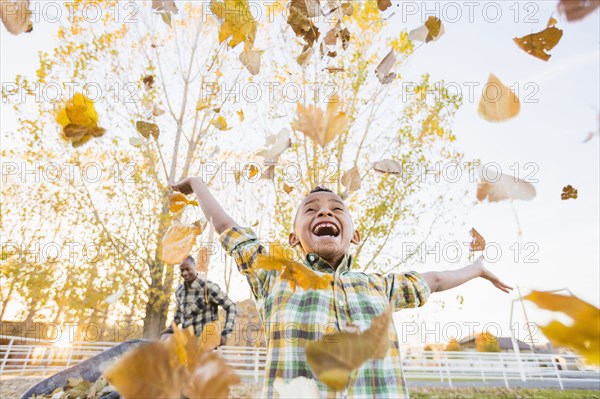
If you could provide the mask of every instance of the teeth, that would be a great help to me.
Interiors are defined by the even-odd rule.
[[[338,227],[331,223],[325,222],[326,223],[321,223],[316,226],[315,227],[313,233],[318,234],[320,230],[321,230],[324,228],[330,228],[334,231],[334,235],[338,233]]]

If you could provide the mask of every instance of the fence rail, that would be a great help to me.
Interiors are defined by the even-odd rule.
[[[451,386],[462,381],[485,382],[498,381],[507,387],[513,382],[542,381],[564,389],[564,381],[575,379],[579,382],[587,382],[600,385],[600,370],[587,368],[578,356],[571,355],[461,352],[426,352],[404,353],[402,361],[403,372],[407,381],[438,381]],[[8,345],[0,345],[0,376],[30,375],[45,376],[53,374],[113,347],[117,342],[76,342],[67,347],[60,347],[33,339],[0,335],[0,339],[8,341]],[[267,353],[265,348],[224,346],[217,349],[228,364],[235,368],[237,373],[244,379],[259,382],[264,374]]]

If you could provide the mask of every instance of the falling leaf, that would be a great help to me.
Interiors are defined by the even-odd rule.
[[[0,17],[8,32],[14,35],[18,35],[22,33],[30,33],[33,29],[33,24],[31,20],[32,13],[29,9],[30,0],[18,0],[14,1],[8,0],[1,0],[0,5]]]
[[[460,305],[463,305],[464,301],[464,297],[461,295],[457,295],[456,298],[458,300]]]
[[[137,147],[141,146],[144,142],[140,137],[130,137],[129,140],[130,145]]]
[[[94,102],[80,93],[75,93],[72,99],[68,100],[63,107],[58,110],[56,117],[57,121],[63,129],[63,138],[71,142],[73,147],[78,147],[88,141],[93,137],[100,137],[105,134],[106,130],[98,126],[98,115],[95,109]]]
[[[176,5],[174,0],[152,0],[152,9],[156,11],[157,12],[165,12],[169,13],[178,14],[179,11]]]
[[[265,161],[269,162],[275,162],[282,153],[291,146],[290,132],[289,129],[284,128],[276,135],[270,135],[267,139],[267,144],[271,146],[258,152],[257,155],[265,158]]]
[[[153,107],[152,114],[157,117],[162,115],[165,114],[166,111],[165,111],[161,109],[155,105]]]
[[[494,75],[491,73],[485,86],[480,100],[478,106],[478,114],[484,119],[490,122],[497,122],[504,121],[517,116],[520,110],[520,101],[513,91],[506,86]]]
[[[236,375],[233,369],[215,352],[208,352],[202,354],[198,365],[191,374],[188,382],[182,391],[183,396],[192,399],[210,398],[211,399],[226,399],[230,397],[230,387],[241,382],[240,378]]]
[[[160,13],[161,18],[165,24],[172,28],[172,18],[170,13],[166,13]]]
[[[355,191],[360,189],[361,185],[361,179],[359,171],[357,167],[358,166],[354,166],[346,172],[345,172],[341,178],[341,184],[349,191]]]
[[[578,190],[574,188],[570,185],[565,186],[567,187],[563,187],[561,195],[561,200],[576,199],[578,198]]]
[[[319,38],[320,34],[319,30],[315,24],[309,18],[306,11],[303,11],[300,7],[290,6],[287,22],[292,28],[296,36],[303,38],[305,42],[309,47],[313,46],[315,41]]]
[[[119,290],[112,294],[108,296],[104,299],[105,302],[109,304],[113,304],[117,302],[124,294],[125,292],[125,288],[120,288]]]
[[[444,27],[440,19],[434,16],[430,16],[425,23],[425,24],[409,32],[408,37],[409,40],[414,40],[422,42],[427,43],[438,40],[445,32]]]
[[[219,44],[229,39],[228,45],[231,49],[243,42],[246,50],[252,50],[256,35],[257,23],[250,10],[249,0],[229,0],[219,1],[211,0],[210,7],[211,12],[220,19],[221,25],[219,31]]]
[[[259,254],[253,267],[266,270],[271,270],[282,271],[280,277],[289,281],[292,289],[296,290],[297,285],[305,290],[314,289],[312,290],[326,289],[330,286],[333,280],[333,276],[326,274],[317,272],[301,263],[297,262],[279,245],[271,244],[268,254]]]
[[[240,122],[243,122],[245,118],[244,113],[242,109],[238,110],[237,112]]]
[[[353,6],[351,1],[347,1],[349,2],[342,3],[341,8],[342,6],[342,11],[345,16],[352,16],[354,12],[354,6]]]
[[[478,201],[482,201],[486,199],[490,202],[496,202],[504,200],[532,200],[536,195],[536,189],[532,184],[520,179],[514,177],[510,175],[502,174],[500,178],[497,182],[492,182],[482,179],[477,188],[477,197]]]
[[[251,179],[255,177],[259,172],[260,171],[259,168],[255,165],[249,165],[248,168],[248,178]]]
[[[472,240],[470,244],[470,251],[483,251],[485,248],[486,242],[484,238],[473,228],[470,231],[471,237],[472,235]]]
[[[392,4],[391,0],[377,0],[378,8],[380,11],[384,11],[390,7],[392,6]]]
[[[305,67],[314,53],[314,48],[310,47],[307,45],[305,45],[301,54],[297,57],[296,61],[300,66]]]
[[[246,68],[252,75],[257,75],[260,71],[261,59],[262,51],[254,50],[250,50],[248,51],[244,51],[240,53],[239,58],[242,63]]]
[[[402,174],[402,165],[397,161],[390,159],[385,159],[373,163],[372,166],[374,170],[381,173],[390,174]]]
[[[134,348],[125,353],[115,364],[105,371],[104,375],[124,399],[143,398],[180,398],[180,389],[184,379],[183,366],[171,367],[171,360],[173,353],[173,344],[168,341],[157,341]]]
[[[552,18],[551,18],[546,29],[540,32],[530,34],[520,38],[514,38],[513,40],[522,50],[535,57],[547,61],[552,55],[545,53],[556,46],[562,37],[563,31],[553,26],[556,21]]]
[[[263,180],[269,180],[273,181],[274,179],[274,175],[275,165],[273,164],[274,165],[269,165],[263,172],[260,179]]]
[[[201,111],[210,107],[210,103],[205,101],[204,99],[199,99],[196,106],[196,111]]]
[[[148,75],[143,78],[143,82],[145,86],[146,90],[151,90],[154,84],[154,76],[152,75]]]
[[[224,131],[231,129],[228,125],[226,119],[221,115],[216,118],[210,121],[210,124],[214,126],[219,130]]]
[[[147,139],[151,136],[155,138],[156,139],[158,139],[160,132],[158,125],[151,123],[143,121],[137,121],[136,124],[136,128],[139,133],[145,138]]]
[[[596,10],[600,5],[600,0],[561,0],[559,4],[558,9],[561,14],[566,16],[567,21],[575,21],[583,19],[583,18]]]
[[[393,311],[392,306],[388,306],[381,315],[373,318],[370,327],[363,333],[352,331],[343,331],[327,335],[318,341],[307,343],[305,349],[306,358],[311,368],[321,382],[333,389],[338,391],[347,387],[352,372],[361,367],[363,363],[370,359],[381,359],[385,357],[390,345],[388,333]]]
[[[273,386],[274,390],[278,394],[280,399],[311,399],[320,398],[321,395],[315,380],[301,376],[293,379],[286,383],[283,379],[278,377],[274,379]]]
[[[294,187],[292,186],[290,186],[285,183],[284,184],[283,188],[286,193],[289,194],[293,191]]]
[[[325,147],[346,129],[349,120],[345,113],[340,110],[344,106],[337,95],[333,95],[330,99],[325,113],[315,105],[311,105],[306,108],[299,103],[297,105],[297,119],[293,121],[292,127],[296,130],[300,131],[322,147]]]
[[[198,202],[194,200],[189,200],[185,195],[180,192],[173,192],[169,197],[170,202],[169,206],[170,212],[175,213],[180,211],[187,205],[199,206]]]
[[[600,309],[574,296],[568,296],[547,292],[533,291],[528,295],[523,298],[533,302],[540,308],[552,311],[564,313],[572,319],[574,324],[567,326],[560,322],[555,320],[544,326],[540,326],[541,332],[557,347],[561,347],[566,346],[574,350],[584,357],[591,364],[600,365]]]
[[[392,48],[390,51],[384,58],[377,67],[375,71],[377,77],[382,84],[387,84],[391,82],[396,77],[396,73],[390,71],[394,65],[396,61],[395,53]]]
[[[196,238],[202,231],[201,227],[195,225],[189,226],[175,220],[162,238],[162,244],[161,259],[166,263],[172,265],[181,263],[189,255],[196,240]]]

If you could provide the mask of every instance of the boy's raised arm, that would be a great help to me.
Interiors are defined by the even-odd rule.
[[[232,217],[223,209],[218,201],[214,197],[205,183],[200,177],[192,176],[185,178],[178,182],[170,185],[173,190],[186,194],[195,193],[198,199],[199,204],[203,211],[205,216],[213,225],[217,233],[221,234],[229,228],[233,227],[238,225]]]
[[[431,293],[443,291],[454,288],[465,283],[470,280],[479,277],[489,280],[495,287],[507,293],[513,288],[503,282],[486,268],[483,263],[483,257],[479,257],[475,262],[460,269],[455,270],[428,272],[420,273],[430,287]]]

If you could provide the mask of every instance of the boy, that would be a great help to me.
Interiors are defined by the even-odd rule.
[[[273,384],[275,378],[283,378],[285,382],[301,376],[316,380],[306,360],[304,347],[307,342],[318,340],[333,327],[338,332],[351,323],[363,331],[369,327],[372,319],[381,314],[391,301],[395,310],[423,306],[431,292],[438,292],[458,286],[476,277],[486,278],[505,293],[512,288],[503,283],[483,266],[481,259],[459,270],[423,273],[411,272],[400,274],[368,274],[351,270],[352,259],[349,253],[350,244],[359,244],[361,234],[355,229],[345,205],[339,196],[327,189],[316,188],[303,199],[296,213],[289,243],[292,247],[300,246],[305,256],[304,263],[315,271],[332,274],[334,281],[330,289],[305,291],[301,288],[291,289],[288,281],[279,278],[279,272],[251,268],[258,254],[266,250],[250,229],[240,227],[222,208],[200,177],[187,177],[171,187],[185,194],[195,193],[207,219],[212,220],[215,229],[221,236],[221,242],[228,254],[234,256],[240,272],[247,277],[264,324],[267,343],[266,373],[262,397],[274,397]],[[321,398],[396,398],[408,397],[401,371],[398,336],[392,326],[389,331],[391,347],[384,359],[369,360],[353,373],[345,392],[336,392],[317,380]]]

